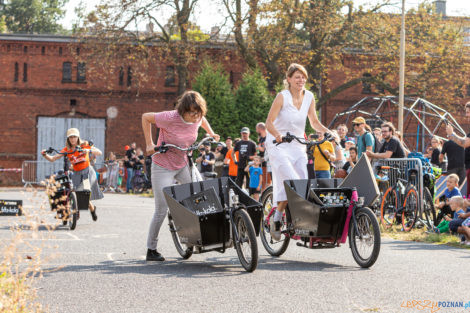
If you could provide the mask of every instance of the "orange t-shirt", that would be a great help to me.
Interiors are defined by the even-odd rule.
[[[235,160],[232,159],[232,150],[234,149],[231,149],[226,153],[226,157],[225,158],[229,160],[229,176],[237,176],[238,168],[239,167],[235,164]],[[235,155],[235,156],[238,161],[239,157],[239,152],[237,151],[236,150]]]
[[[73,154],[67,154],[68,159],[69,159],[72,164],[74,172],[75,171],[80,171],[86,169],[90,164],[88,151],[82,152],[75,151]],[[73,150],[74,149],[69,149],[66,147],[61,150],[62,154],[64,152],[72,152]],[[80,146],[83,149],[90,149],[92,148],[88,145],[84,144]]]

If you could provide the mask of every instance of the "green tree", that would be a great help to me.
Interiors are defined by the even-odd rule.
[[[207,118],[213,129],[217,133],[224,139],[228,136],[234,136],[239,133],[240,121],[239,123],[240,118],[236,116],[236,112],[234,98],[228,76],[220,64],[215,64],[205,61],[200,70],[195,77],[192,85],[193,89],[199,92],[205,99],[207,103]]]
[[[7,31],[5,19],[5,16],[0,16],[0,33],[3,33]]]
[[[11,0],[4,5],[3,9],[1,9],[0,14],[5,16],[5,22],[9,31],[17,33],[57,33],[63,31],[62,27],[58,22],[65,14],[64,6],[68,0]]]
[[[235,103],[237,110],[237,122],[239,121],[240,124],[239,127],[247,126],[253,131],[257,123],[265,121],[271,105],[273,98],[268,89],[268,85],[260,70],[258,68],[245,72],[239,85],[235,93]]]

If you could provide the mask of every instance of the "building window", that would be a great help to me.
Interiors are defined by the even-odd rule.
[[[124,68],[121,66],[119,70],[119,85],[122,86],[124,85]]]
[[[77,72],[77,82],[85,82],[86,80],[86,63],[84,62],[80,62],[78,63]]]
[[[14,67],[14,82],[18,82],[19,76],[19,66],[18,62],[15,62]]]
[[[127,86],[131,86],[132,84],[132,68],[129,66],[127,70]]]
[[[175,86],[176,79],[175,76],[175,70],[174,66],[168,66],[166,67],[165,78],[165,87],[168,87]]]
[[[59,55],[62,56],[63,52],[63,48],[61,47],[59,47]]]
[[[63,68],[62,73],[63,71],[63,76],[62,81],[65,82],[71,82],[72,80],[72,63],[70,62],[64,62],[63,64]]]
[[[25,46],[23,48],[24,53],[26,54],[28,52],[28,48],[29,47]]]
[[[11,46],[9,45],[7,45],[7,52],[10,52],[11,50]]]
[[[23,74],[23,82],[27,82],[28,66],[28,64],[26,63],[24,63]]]
[[[41,54],[44,55],[45,55],[45,48],[43,45],[41,49]]]
[[[370,82],[363,81],[362,84],[362,93],[365,94],[370,94],[372,93],[371,84]],[[373,76],[369,73],[364,73],[363,76],[363,78],[369,78]]]

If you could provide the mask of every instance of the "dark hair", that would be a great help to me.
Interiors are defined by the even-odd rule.
[[[194,91],[185,91],[177,101],[176,109],[181,117],[186,113],[192,110],[198,111],[202,115],[200,116],[205,116],[207,112],[206,100],[201,96],[198,92]]]
[[[395,135],[395,132],[396,130],[394,126],[391,122],[386,122],[382,124],[381,127],[388,127],[389,131],[393,134],[391,135]]]
[[[350,146],[349,151],[354,150],[356,153],[357,155],[357,151],[358,152],[356,147],[351,147]]]

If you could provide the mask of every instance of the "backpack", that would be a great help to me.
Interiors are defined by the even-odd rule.
[[[366,132],[362,137],[362,141],[364,146],[364,150],[366,148],[366,144],[365,137],[367,133],[371,134],[373,136],[374,140],[374,148],[372,152],[377,153],[379,150],[380,143],[379,141],[374,134],[367,131]]]

